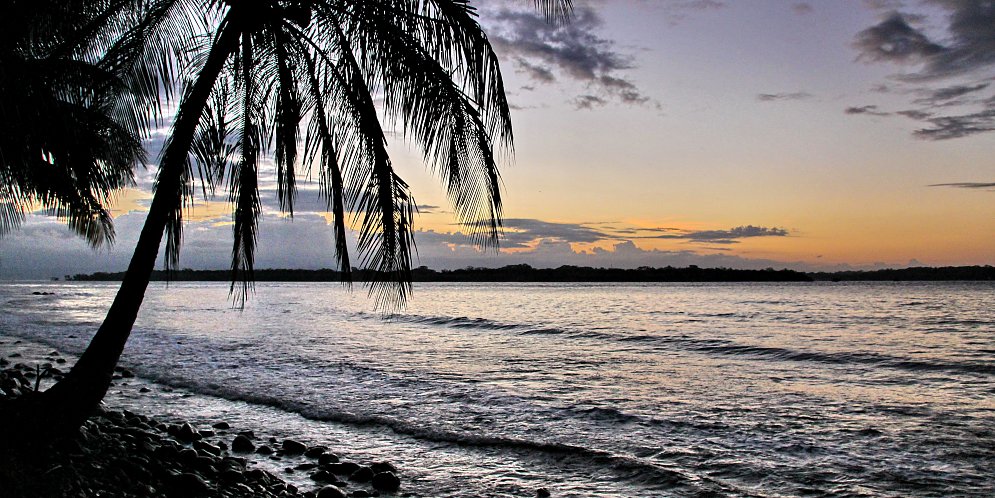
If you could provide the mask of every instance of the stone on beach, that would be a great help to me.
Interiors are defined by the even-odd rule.
[[[374,489],[381,491],[390,492],[396,491],[400,486],[400,479],[392,472],[381,472],[374,475],[371,483]]]
[[[382,462],[377,462],[370,465],[370,468],[376,473],[391,472],[395,474],[398,473],[398,469],[392,464],[383,460]]]
[[[282,449],[284,453],[292,455],[299,455],[305,453],[308,449],[306,445],[297,441],[290,439],[285,439],[282,444]]]
[[[331,485],[327,485],[320,489],[316,494],[316,498],[347,498],[347,495],[339,488],[335,486]]]
[[[320,446],[314,446],[309,448],[304,452],[304,456],[310,458],[318,458],[327,451],[327,447],[318,445]]]
[[[232,451],[238,453],[249,453],[255,451],[255,446],[248,437],[242,434],[238,434],[233,440],[231,446]]]
[[[174,490],[177,494],[185,494],[197,496],[206,494],[212,490],[211,486],[201,477],[193,473],[181,473],[175,477],[171,483]]]
[[[357,482],[369,482],[373,478],[375,474],[373,470],[369,467],[361,467],[349,475],[349,480]]]

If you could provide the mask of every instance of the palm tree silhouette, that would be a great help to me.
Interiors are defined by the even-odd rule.
[[[337,261],[347,278],[351,264],[345,240],[347,209],[358,218],[360,260],[378,277],[369,290],[382,307],[401,305],[410,289],[414,202],[406,183],[394,171],[386,147],[383,120],[399,123],[407,136],[420,147],[427,163],[441,176],[459,219],[474,229],[474,240],[482,244],[495,243],[500,226],[501,202],[495,148],[512,144],[510,115],[497,58],[477,21],[474,6],[463,0],[390,1],[374,0],[161,0],[143,8],[142,21],[108,49],[110,59],[144,89],[135,101],[151,98],[153,82],[169,80],[167,56],[174,48],[149,51],[148,46],[166,46],[162,38],[200,7],[209,33],[203,46],[181,69],[194,76],[185,83],[170,135],[161,154],[153,199],[126,275],[102,325],[70,373],[50,389],[22,402],[14,415],[45,426],[54,435],[73,433],[96,407],[110,386],[111,376],[136,319],[165,233],[167,267],[176,266],[181,243],[183,209],[194,193],[194,178],[201,178],[205,193],[225,184],[233,210],[232,292],[240,302],[251,284],[260,205],[259,155],[271,150],[276,160],[280,208],[293,215],[299,143],[303,142],[303,159],[318,166],[321,189],[333,214]],[[535,4],[550,18],[566,16],[571,0],[536,0]],[[124,13],[132,2],[107,0]]]
[[[0,236],[20,225],[29,209],[43,208],[62,219],[93,247],[114,241],[114,233],[110,215],[104,207],[117,189],[133,184],[133,164],[145,158],[139,134],[125,123],[115,119],[114,112],[127,87],[121,76],[97,62],[73,57],[73,52],[80,48],[79,30],[94,20],[95,12],[72,4],[45,0],[34,2],[15,0],[9,3],[0,22],[0,154]]]

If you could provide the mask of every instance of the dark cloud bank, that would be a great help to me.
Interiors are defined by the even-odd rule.
[[[491,42],[503,60],[512,61],[516,70],[526,75],[533,84],[550,84],[565,80],[582,83],[586,91],[573,97],[572,102],[577,109],[589,109],[606,105],[613,102],[641,106],[660,107],[657,103],[623,73],[633,67],[633,57],[620,51],[611,40],[597,34],[605,22],[592,6],[577,6],[570,21],[565,23],[551,24],[532,9],[513,9],[506,5],[482,17],[487,26]]]
[[[913,89],[915,108],[890,112],[878,111],[874,105],[857,106],[846,109],[847,114],[868,114],[878,116],[899,116],[915,120],[922,126],[913,132],[916,138],[927,140],[949,140],[995,131],[995,96],[988,92],[995,65],[995,3],[985,0],[925,0],[924,5],[942,10],[945,16],[944,35],[931,34],[923,27],[925,16],[897,10],[888,11],[879,23],[858,33],[853,44],[858,53],[858,60],[868,63],[888,63],[914,68],[913,71],[894,76],[896,83]],[[883,4],[872,7],[900,8],[895,3]],[[950,80],[960,80],[940,87],[933,86]],[[861,109],[873,112],[851,112]]]

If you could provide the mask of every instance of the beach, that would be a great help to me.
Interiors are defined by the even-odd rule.
[[[398,470],[393,464],[383,461],[364,464],[341,459],[326,446],[305,444],[291,438],[277,438],[278,428],[249,429],[233,427],[222,419],[206,427],[197,427],[182,419],[158,420],[143,414],[104,405],[85,424],[77,438],[37,452],[26,452],[13,456],[1,451],[3,473],[0,484],[5,496],[135,496],[314,497],[318,498],[400,496]],[[0,342],[0,401],[6,401],[50,385],[71,368],[74,358],[47,349],[42,345],[5,337]],[[130,369],[118,368],[112,388],[117,395],[144,396],[153,391],[135,379]]]

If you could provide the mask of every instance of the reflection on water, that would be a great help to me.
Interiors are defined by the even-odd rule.
[[[698,493],[743,496],[908,496],[991,495],[995,456],[995,285],[990,283],[780,284],[420,284],[409,307],[384,322],[360,291],[350,295],[335,284],[261,284],[244,312],[228,308],[225,284],[180,283],[152,288],[124,360],[145,378],[201,394],[192,398],[170,393],[116,402],[138,404],[145,410],[209,419],[220,412],[249,424],[278,426],[318,441],[333,441],[345,452],[382,455],[401,464],[422,496],[531,496],[538,485],[550,486],[561,496],[685,496]],[[105,284],[69,283],[0,287],[6,313],[0,323],[5,331],[79,352],[102,317],[117,287]],[[56,296],[31,296],[30,291],[44,287]]]

